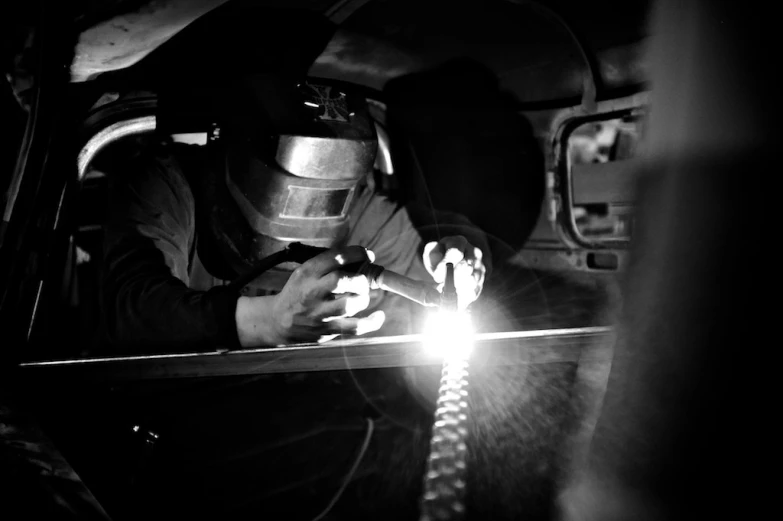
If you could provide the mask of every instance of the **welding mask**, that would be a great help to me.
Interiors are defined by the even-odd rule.
[[[347,235],[351,208],[375,163],[377,144],[374,124],[369,114],[366,98],[337,83],[298,81],[281,78],[256,76],[237,85],[225,100],[218,123],[221,164],[214,170],[220,178],[205,196],[212,201],[207,212],[206,224],[210,251],[200,255],[209,259],[217,248],[235,273],[246,272],[261,259],[295,242],[324,247],[340,246]],[[293,267],[284,265],[265,276],[266,280],[279,279],[270,286],[277,287]]]

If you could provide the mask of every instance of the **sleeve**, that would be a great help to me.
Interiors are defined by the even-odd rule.
[[[238,295],[226,287],[217,287],[205,292],[188,289],[188,267],[195,234],[195,212],[193,196],[178,163],[163,145],[134,158],[109,176],[109,216],[104,243],[103,304],[106,330],[111,344],[127,349],[171,352],[198,347],[239,346],[234,316]]]

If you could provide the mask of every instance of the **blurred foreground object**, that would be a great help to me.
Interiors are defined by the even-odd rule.
[[[763,214],[771,205],[771,192],[762,186],[772,171],[771,83],[759,58],[771,47],[772,30],[759,3],[685,2],[658,1],[652,19],[652,107],[644,170],[638,189],[641,203],[638,230],[624,287],[626,298],[605,397],[592,413],[596,429],[576,454],[569,485],[561,496],[561,518],[569,521],[631,519],[639,520],[735,518],[749,519],[771,510],[764,475],[756,470],[773,445],[763,442],[770,392],[760,387],[769,380],[759,370],[771,366],[748,355],[763,344],[761,335],[770,317],[754,291],[768,285],[763,267],[748,265],[748,249],[774,237]]]

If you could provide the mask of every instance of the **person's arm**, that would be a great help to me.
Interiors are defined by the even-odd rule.
[[[382,312],[361,319],[352,317],[367,307],[369,300],[367,280],[340,271],[343,262],[357,262],[366,258],[365,249],[356,247],[329,251],[301,265],[278,296],[242,297],[227,286],[219,286],[204,292],[188,288],[188,265],[195,235],[195,220],[193,195],[176,160],[164,147],[156,150],[144,153],[112,174],[110,184],[111,217],[106,232],[103,301],[110,340],[123,347],[168,352],[221,346],[231,348],[311,342],[339,333],[360,334],[378,329],[384,321]]]
[[[456,238],[464,237],[466,249],[478,248],[481,252],[481,265],[486,271],[481,280],[492,269],[489,244],[485,233],[462,215],[418,207],[400,205],[377,193],[372,193],[372,185],[363,196],[364,201],[352,216],[352,232],[348,239],[349,244],[359,244],[373,251],[376,256],[376,263],[386,268],[417,280],[437,282],[432,271],[424,264],[430,253],[437,255],[432,246],[448,245]],[[393,308],[408,308],[407,301],[392,295],[382,295],[372,307],[386,310],[388,326],[385,332],[389,332],[391,328],[404,329],[408,326],[402,322],[409,320],[404,311],[397,312]]]
[[[104,251],[103,301],[108,337],[113,344],[166,351],[219,346],[234,347],[238,345],[235,313],[238,294],[225,287],[217,287],[205,292],[188,289],[188,267],[195,234],[195,221],[193,196],[178,163],[165,146],[159,145],[143,152],[109,175],[109,220],[106,231]]]

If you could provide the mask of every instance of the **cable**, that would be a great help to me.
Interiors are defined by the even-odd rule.
[[[233,280],[228,286],[237,291],[238,291],[266,271],[277,265],[287,261],[289,257],[289,253],[288,249],[284,249],[269,256],[263,259],[249,271]]]
[[[284,249],[270,255],[262,259],[247,272],[239,276],[230,282],[228,286],[236,291],[240,290],[260,275],[273,267],[286,262],[290,262],[303,263],[321,253],[327,250],[327,248],[311,246],[296,242],[290,244]]]
[[[367,424],[368,424],[365,438],[355,461],[345,478],[341,486],[335,495],[323,511],[315,517],[312,521],[320,521],[327,515],[338,501],[344,491],[351,480],[364,456],[371,440],[374,429],[374,421],[370,418],[366,418]]]

